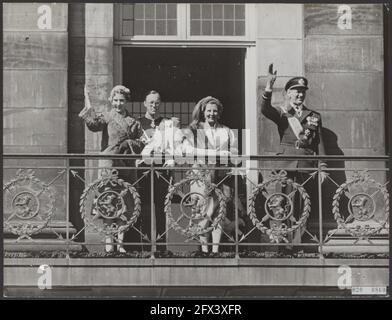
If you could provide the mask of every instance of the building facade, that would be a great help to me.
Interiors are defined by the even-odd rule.
[[[331,163],[333,168],[381,169],[371,176],[384,186],[386,182],[386,164],[382,157],[388,154],[387,126],[388,110],[384,102],[384,9],[382,4],[210,4],[140,3],[136,4],[96,3],[3,3],[3,154],[97,154],[101,149],[101,134],[88,131],[78,115],[84,106],[83,87],[88,86],[93,106],[100,111],[107,109],[110,90],[116,83],[130,87],[132,98],[129,111],[136,116],[142,116],[144,95],[149,90],[160,91],[162,98],[161,114],[179,117],[183,127],[189,124],[193,107],[200,98],[209,95],[218,97],[224,105],[223,123],[234,129],[249,129],[250,138],[240,140],[241,153],[245,155],[275,155],[279,144],[279,137],[273,123],[262,115],[257,100],[256,79],[266,80],[268,65],[273,62],[278,75],[272,100],[277,105],[283,101],[282,90],[290,77],[305,76],[310,81],[306,105],[322,114],[327,155],[354,156],[348,160],[338,159]],[[81,242],[95,236],[77,232],[85,226],[80,214],[79,199],[86,185],[97,179],[97,170],[74,170],[82,179],[73,179],[71,174],[60,174],[65,160],[54,157],[50,159],[5,158],[3,174],[5,186],[15,175],[16,167],[36,166],[35,175],[55,188],[51,220],[58,232],[71,231]],[[201,283],[213,286],[232,285],[249,287],[255,282],[260,286],[301,286],[307,283],[314,287],[333,287],[337,276],[333,268],[342,262],[320,261],[289,266],[298,277],[296,281],[283,277],[269,278],[275,266],[284,263],[266,259],[261,262],[245,261],[243,268],[248,277],[232,277],[239,264],[230,260],[225,277],[218,276],[220,269],[211,264],[209,274]],[[197,279],[188,278],[176,267],[167,262],[132,262],[132,270],[141,269],[139,278],[130,277],[124,270],[124,260],[114,262],[113,269],[121,271],[107,283],[99,270],[95,279],[84,283],[88,286],[140,286],[165,287],[186,285],[198,286]],[[331,200],[337,186],[346,182],[350,174],[344,170],[330,173],[335,183],[326,184],[323,195],[324,226],[336,227]],[[384,259],[354,262],[355,267],[368,276],[374,266],[378,273],[367,282],[382,286],[387,280],[388,262]],[[5,286],[33,287],[35,282],[19,275],[24,270],[28,275],[37,271],[13,267],[20,262],[11,258],[5,264]],[[59,286],[74,285],[83,278],[83,263],[67,268],[63,262],[55,261],[54,266],[65,269],[65,275],[56,279]],[[97,159],[70,159],[67,165],[93,167],[97,165]],[[206,267],[200,262],[186,262],[187,266],[197,275]],[[355,156],[380,156],[381,162],[370,159],[357,162]],[[273,161],[264,160],[251,165],[273,167]],[[319,227],[319,217],[308,220],[316,231]],[[258,184],[257,171],[249,174],[249,181]],[[152,281],[148,275],[155,272],[155,277]],[[384,203],[387,197],[374,201]],[[260,276],[260,267],[267,271]],[[181,241],[174,234],[171,239]],[[253,187],[248,183],[248,194]]]

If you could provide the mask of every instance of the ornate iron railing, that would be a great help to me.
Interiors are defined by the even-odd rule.
[[[388,158],[383,156],[240,156],[231,158],[231,166],[196,167],[189,164],[170,167],[150,166],[103,168],[91,162],[101,159],[125,159],[140,160],[141,156],[73,154],[4,154],[3,207],[5,243],[5,251],[37,251],[63,250],[66,256],[103,256],[99,253],[118,249],[118,255],[133,257],[188,256],[207,256],[200,252],[211,246],[214,252],[210,256],[217,255],[217,248],[225,257],[269,257],[289,254],[298,257],[314,256],[323,257],[336,253],[367,253],[386,254],[389,250],[389,209]],[[297,172],[304,172],[302,181],[294,180],[292,168],[278,168],[277,160],[324,160],[330,164],[328,168],[296,168]],[[321,171],[329,173],[323,184]],[[60,162],[60,165],[47,165],[47,161]],[[130,232],[134,235],[132,241],[126,241]],[[212,235],[219,238],[218,242],[207,238]],[[349,162],[351,167],[345,168],[344,164]]]

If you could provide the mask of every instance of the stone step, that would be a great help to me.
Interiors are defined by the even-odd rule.
[[[21,252],[26,252],[49,251],[66,251],[67,246],[64,240],[52,239],[41,239],[27,240],[25,239],[17,241],[9,239],[4,239],[3,245],[4,247],[4,251]],[[69,251],[80,251],[83,249],[81,245],[75,242],[71,242],[68,246]]]

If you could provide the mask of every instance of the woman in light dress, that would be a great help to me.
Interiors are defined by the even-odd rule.
[[[92,107],[87,89],[84,90],[85,98],[85,108],[78,114],[85,122],[89,130],[95,132],[101,131],[108,134],[108,145],[103,149],[102,154],[140,154],[144,147],[143,138],[143,132],[140,123],[133,117],[129,113],[125,107],[126,103],[130,101],[130,90],[123,85],[117,85],[112,89],[108,100],[111,104],[111,110],[98,113]],[[127,159],[99,159],[100,177],[112,167],[135,167],[135,161]],[[122,245],[124,232],[119,232],[116,239],[107,235],[105,238],[106,244],[105,248],[106,252],[114,252],[114,242],[118,243],[117,248],[119,252],[125,252]],[[125,169],[119,169],[119,177],[130,183],[136,175],[135,170]],[[113,220],[103,219],[104,223],[112,223]],[[107,191],[108,187],[100,191]],[[122,219],[118,219],[120,224]]]

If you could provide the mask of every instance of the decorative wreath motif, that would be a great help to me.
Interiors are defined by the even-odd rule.
[[[254,226],[262,232],[268,235],[271,241],[278,243],[282,241],[289,242],[287,237],[299,228],[305,225],[311,209],[311,204],[309,196],[304,187],[291,179],[287,178],[287,172],[283,170],[278,173],[273,172],[267,181],[257,185],[253,190],[249,199],[249,209],[248,214]],[[298,191],[304,202],[303,210],[300,217],[297,221],[293,215],[294,208],[293,203],[288,195],[281,193],[273,193],[267,197],[264,208],[265,210],[265,214],[261,221],[257,218],[255,204],[257,196],[270,185],[277,182],[292,185],[294,191]],[[269,221],[269,227],[264,223]]]
[[[168,218],[169,226],[189,239],[199,239],[200,236],[210,232],[218,227],[218,225],[224,217],[226,213],[226,204],[227,200],[225,196],[216,184],[210,183],[208,178],[209,174],[208,169],[201,172],[188,171],[185,178],[174,185],[170,185],[165,200],[165,212]],[[206,193],[194,192],[190,192],[183,196],[180,204],[181,216],[176,221],[172,214],[172,198],[183,186],[192,184],[195,183],[200,183],[205,185],[206,189]],[[218,215],[214,218],[209,218],[206,214],[206,207],[209,198],[214,193],[218,197],[219,205]],[[190,222],[186,228],[181,227],[178,222],[183,217],[187,218]],[[211,225],[205,228],[200,225],[200,222],[206,219],[211,219]]]
[[[20,237],[18,239],[26,238],[30,239],[32,235],[41,232],[48,224],[54,214],[55,191],[35,176],[35,172],[31,169],[25,170],[20,168],[16,173],[16,177],[3,186],[3,197],[7,200],[6,193],[11,194],[12,200],[9,202],[11,211],[10,215],[5,214],[4,229]],[[3,207],[8,208],[7,204]]]
[[[80,212],[85,224],[91,227],[95,230],[108,236],[112,236],[125,231],[135,224],[141,212],[141,204],[140,195],[130,183],[118,178],[118,171],[114,169],[109,171],[103,171],[102,176],[87,186],[84,190],[80,198]],[[124,198],[128,192],[131,194],[134,202],[134,208],[133,213],[129,214]],[[91,213],[86,212],[86,201],[91,195],[95,197],[93,201]],[[98,220],[101,220],[105,223],[98,223]]]
[[[385,228],[388,223],[389,211],[389,195],[385,186],[377,182],[369,177],[367,170],[359,172],[354,172],[352,178],[341,185],[337,189],[333,198],[333,204],[332,212],[339,228],[346,230],[352,237],[365,238],[375,235]],[[384,205],[385,221],[380,222],[374,219],[374,215],[376,211],[376,204],[372,196],[364,192],[354,194],[348,201],[348,209],[349,215],[345,220],[340,213],[340,202],[341,198],[349,188],[356,185],[361,185],[372,186],[382,193],[384,200]],[[366,222],[372,220],[372,225]],[[349,224],[350,221],[354,221],[354,223]]]

